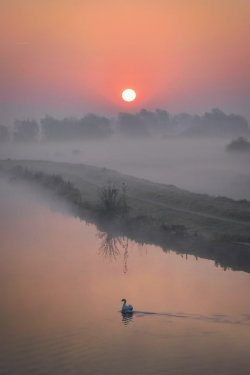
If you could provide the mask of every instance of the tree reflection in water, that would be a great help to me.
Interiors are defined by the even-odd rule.
[[[99,254],[103,255],[105,258],[109,258],[111,260],[116,260],[118,256],[122,253],[123,253],[123,272],[126,274],[128,270],[127,261],[128,263],[128,238],[123,236],[115,236],[105,232],[98,232],[98,237],[101,241],[101,243],[99,249]]]

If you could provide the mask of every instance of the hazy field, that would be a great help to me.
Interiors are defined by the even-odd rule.
[[[226,152],[225,147],[231,140],[219,139],[194,140],[184,139],[159,139],[131,140],[124,138],[113,138],[108,141],[91,141],[79,143],[63,143],[15,144],[1,145],[0,152],[0,158],[27,159],[34,159],[80,163],[84,163],[97,166],[110,168],[127,174],[161,183],[173,184],[179,187],[195,192],[227,196],[235,199],[250,198],[250,170],[249,155],[237,155]]]

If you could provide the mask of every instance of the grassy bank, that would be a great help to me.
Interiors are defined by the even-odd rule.
[[[128,209],[125,216],[121,220],[125,223],[131,223],[139,229],[148,227],[151,231],[155,230],[167,235],[175,235],[193,238],[206,238],[212,240],[222,240],[230,242],[250,242],[250,202],[245,200],[238,201],[223,197],[214,197],[203,194],[197,194],[182,190],[174,186],[155,183],[125,175],[111,170],[80,164],[59,163],[43,161],[19,161],[5,160],[0,162],[0,167],[2,171],[16,177],[28,179],[45,186],[63,196],[79,208],[97,215],[100,208],[100,191],[106,186],[112,185],[120,188],[126,185],[126,202]]]

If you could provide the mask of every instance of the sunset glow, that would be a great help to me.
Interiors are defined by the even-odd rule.
[[[250,56],[249,31],[250,4],[249,0],[207,1],[188,0],[170,1],[136,0],[132,2],[114,2],[109,0],[95,1],[41,0],[29,1],[12,0],[0,2],[0,20],[1,24],[0,49],[2,55],[0,70],[0,105],[1,115],[15,117],[22,115],[51,113],[67,115],[91,111],[95,112],[114,113],[124,108],[124,102],[120,99],[121,88],[126,88],[131,81],[140,94],[140,101],[133,102],[142,108],[165,108],[171,111],[182,111],[201,112],[215,107],[240,112],[250,117],[249,104],[246,98],[250,96],[249,71]]]

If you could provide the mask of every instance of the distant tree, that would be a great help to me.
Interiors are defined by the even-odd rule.
[[[148,127],[143,118],[143,115],[126,113],[123,112],[118,114],[118,127],[121,134],[128,137],[135,137],[139,138],[142,137],[147,137],[150,135],[149,132]]]
[[[170,114],[165,110],[160,109],[156,109],[155,114],[155,126],[157,130],[157,132],[163,135],[165,135],[170,131],[172,131],[173,126],[171,120]]]
[[[148,134],[152,135],[152,134],[157,132],[156,123],[156,117],[154,112],[144,109],[143,109],[138,113],[136,115],[141,122],[145,128]]]
[[[72,123],[76,122],[72,119],[65,119],[61,120],[57,119],[52,116],[48,115],[45,116],[45,117],[41,119],[41,123],[42,139],[48,141],[56,141],[60,140],[60,141],[69,139],[69,134],[71,134],[71,132],[75,132],[71,129]]]
[[[102,116],[98,116],[94,114],[88,114],[80,120],[76,118],[72,117],[66,118],[59,120],[51,116],[45,116],[41,121],[43,139],[50,141],[62,141],[92,139],[100,139],[109,137],[113,132],[111,128],[110,121],[108,118]]]
[[[184,112],[174,115],[172,119],[172,124],[173,130],[176,135],[182,134],[183,135],[189,135],[189,129],[195,128],[195,129],[200,127],[202,122],[201,116],[197,115],[192,115]]]
[[[15,141],[22,142],[33,142],[38,140],[39,130],[39,126],[36,120],[32,120],[26,119],[28,120],[16,120],[14,126],[14,130],[13,137]]]
[[[227,145],[226,150],[229,151],[233,151],[246,152],[244,151],[250,152],[250,142],[248,140],[243,137],[240,137],[235,140],[234,140],[229,144]]]
[[[248,129],[248,125],[246,120],[242,116],[232,114],[227,116],[224,112],[217,108],[215,108],[209,113],[205,113],[203,119],[204,130],[208,133],[208,135],[212,134],[217,135],[232,135],[246,132]]]
[[[136,116],[138,117],[143,124],[146,129],[148,134],[152,136],[157,135],[165,135],[171,127],[170,118],[168,112],[164,110],[158,109],[153,112],[145,109],[142,109]]]
[[[146,109],[142,109],[141,111],[134,114],[128,113],[119,113],[117,123],[118,121],[118,127],[121,134],[130,137],[147,137],[157,135],[164,135],[168,133],[171,128],[172,130],[172,125],[169,113],[165,110],[157,109],[154,111],[150,111]]]
[[[0,125],[0,143],[2,143],[7,142],[10,138],[10,134],[9,130],[6,126],[2,125]]]
[[[111,120],[103,116],[99,116],[95,114],[91,113],[89,114],[88,114],[80,120],[79,121],[78,127],[79,131],[79,136],[83,139],[101,139],[110,137],[112,135],[113,131],[111,128]]]
[[[248,133],[249,131],[247,120],[243,117],[239,115],[233,114],[228,115],[219,109],[215,108],[211,112],[207,112],[199,118],[199,121],[193,121],[193,125],[189,127],[186,131],[183,131],[182,135],[192,136],[196,136],[200,137],[209,136],[215,137],[220,136],[227,136],[244,135]]]

